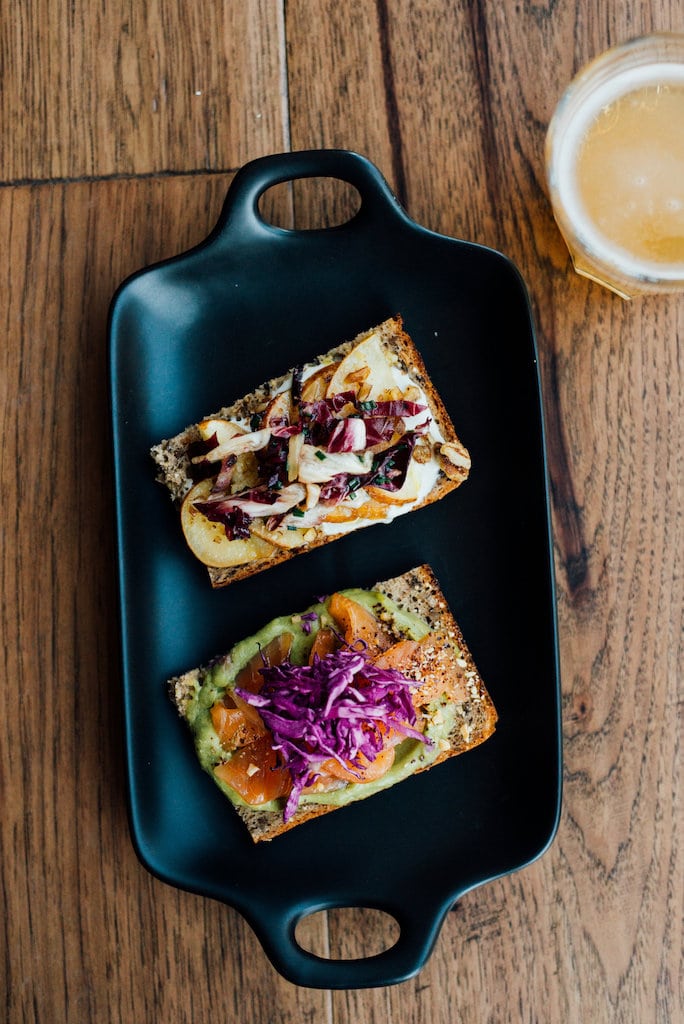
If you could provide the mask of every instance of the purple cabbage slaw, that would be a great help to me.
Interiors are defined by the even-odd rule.
[[[416,714],[409,690],[419,682],[404,677],[398,670],[378,668],[360,650],[343,648],[314,659],[313,665],[298,666],[287,660],[278,665],[261,668],[264,681],[259,694],[236,688],[236,694],[256,708],[273,737],[273,746],[290,772],[293,785],[284,810],[284,820],[288,821],[296,809],[302,790],[317,780],[322,762],[332,758],[346,770],[359,775],[363,766],[362,755],[371,763],[385,746],[386,732],[390,729],[429,745],[431,741],[415,728]]]

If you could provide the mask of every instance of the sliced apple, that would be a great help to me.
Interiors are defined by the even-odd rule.
[[[374,400],[381,391],[397,386],[392,367],[388,361],[387,351],[383,348],[379,335],[372,333],[357,344],[340,362],[328,385],[326,396],[330,397],[341,392],[363,388],[365,400]],[[365,373],[366,368],[370,373]]]
[[[258,486],[259,476],[257,459],[255,453],[247,452],[238,456],[231,479],[231,492],[236,493]]]
[[[268,404],[264,412],[261,423],[262,427],[271,427],[283,421],[290,423],[292,410],[291,391],[287,391],[279,392]]]
[[[366,485],[365,489],[371,498],[385,504],[406,504],[416,501],[420,495],[422,467],[415,460],[411,458],[403,486],[397,490],[393,491],[374,485]]]
[[[320,367],[305,380],[302,386],[301,395],[303,401],[308,402],[313,402],[325,398],[327,394],[328,385],[340,364],[339,362],[334,362]]]
[[[212,480],[202,480],[188,492],[181,506],[181,523],[185,539],[191,551],[205,565],[222,568],[229,567],[267,558],[275,552],[274,547],[262,538],[253,535],[246,539],[228,540],[223,524],[210,521],[194,506],[195,502],[205,500],[211,490]]]
[[[222,445],[235,437],[246,433],[245,429],[232,421],[215,418],[210,418],[204,420],[198,424],[198,429],[203,440],[207,441],[216,434],[218,445]]]

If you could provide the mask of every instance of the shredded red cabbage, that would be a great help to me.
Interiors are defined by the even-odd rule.
[[[307,634],[311,634],[312,625],[319,617],[317,612],[309,612],[301,615],[302,625],[302,630]]]
[[[287,660],[276,666],[266,666],[260,670],[265,682],[257,695],[237,687],[235,692],[258,710],[273,739],[273,746],[290,772],[293,784],[284,812],[284,820],[288,821],[296,809],[302,790],[317,780],[322,762],[332,758],[353,774],[364,766],[361,756],[372,762],[383,748],[388,728],[429,744],[428,739],[414,727],[416,716],[409,689],[417,684],[396,670],[378,668],[359,650],[343,648],[314,659],[313,665],[297,666]]]

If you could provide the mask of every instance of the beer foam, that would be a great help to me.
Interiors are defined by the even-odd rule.
[[[557,113],[557,121],[563,124],[554,141],[554,156],[550,171],[550,187],[556,193],[566,221],[571,225],[578,242],[590,256],[617,269],[621,273],[630,277],[651,280],[675,281],[684,278],[684,266],[680,263],[666,263],[639,258],[603,234],[589,215],[579,193],[576,176],[577,157],[582,141],[593,122],[602,111],[628,94],[644,88],[662,86],[684,87],[684,63],[653,63],[627,69],[600,83],[586,96],[578,89],[578,95],[567,94]]]

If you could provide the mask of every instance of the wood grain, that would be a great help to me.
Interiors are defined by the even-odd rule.
[[[604,7],[605,20],[594,17],[587,5],[400,4],[377,5],[386,39],[374,43],[372,7],[335,8],[335,35],[326,34],[327,70],[317,66],[324,48],[301,55],[306,85],[301,111],[291,99],[292,139],[362,148],[374,153],[413,217],[430,228],[498,247],[516,259],[528,281],[537,320],[548,431],[564,691],[565,808],[558,840],[544,859],[518,876],[468,895],[449,918],[431,962],[418,978],[388,992],[333,995],[335,1020],[452,1020],[455,1006],[460,1020],[671,1021],[681,1010],[681,818],[679,705],[682,656],[682,353],[682,300],[662,298],[628,304],[571,274],[568,255],[553,223],[544,187],[543,149],[546,126],[562,90],[580,64],[619,38],[644,31],[677,27],[674,8]],[[365,51],[391,62],[383,77],[393,96],[378,95],[378,80],[355,78],[354,102],[347,104],[349,55],[336,40],[356,40],[362,20],[368,35]],[[352,956],[358,928],[342,929],[331,919],[330,949]],[[376,124],[383,106],[400,129],[386,142]],[[293,38],[294,15],[305,6],[288,5],[288,38]],[[374,111],[370,127],[353,116],[360,108]]]
[[[281,3],[276,0],[196,4],[116,1],[104,5],[78,0],[59,10],[45,0],[14,6],[11,15],[0,18],[0,56],[3,66],[3,87],[0,91],[0,124],[3,142],[0,158],[0,181],[7,182],[180,171],[233,170],[251,158],[288,148],[281,84],[283,43]]]
[[[351,0],[346,4],[261,0],[203,5],[74,3],[59,12],[38,0],[0,21],[1,94],[0,219],[3,344],[0,356],[0,588],[0,632],[7,727],[0,731],[0,855],[3,905],[0,1004],[9,1023],[198,1021],[422,1023],[667,1024],[684,1018],[681,721],[683,645],[684,299],[665,296],[628,303],[574,275],[545,197],[543,139],[554,105],[575,69],[613,42],[652,29],[684,30],[684,15],[675,0],[539,3],[516,0]],[[547,433],[561,650],[565,768],[563,817],[556,841],[537,864],[466,895],[448,917],[429,963],[418,977],[393,988],[331,993],[296,988],[278,977],[238,913],[156,882],[141,868],[130,845],[125,807],[106,392],[106,314],[112,291],[128,272],[199,241],[214,223],[234,168],[263,152],[337,145],[363,152],[379,166],[413,218],[432,229],[497,247],[516,260],[527,282],[537,326]],[[298,929],[302,944],[324,956],[364,956],[394,940],[394,924],[369,911],[347,910],[309,918]],[[266,215],[287,227],[335,223],[353,211],[354,195],[327,181],[270,190]]]
[[[3,1001],[9,1021],[51,1022],[240,1019],[245,1002],[256,1020],[267,1020],[274,1004],[283,1023],[325,1019],[326,995],[294,989],[275,974],[241,916],[221,906],[176,891],[152,879],[137,862],[128,833],[122,748],[106,366],[106,319],[111,294],[123,277],[145,263],[170,255],[204,238],[219,212],[227,181],[212,176],[3,190],[0,195],[4,242],[18,258],[3,266],[2,429],[0,484],[2,495],[2,671],[6,684],[5,719],[12,728],[0,731],[0,772],[3,814],[0,824],[0,857],[3,873]],[[320,948],[326,938],[309,927],[309,941]]]

